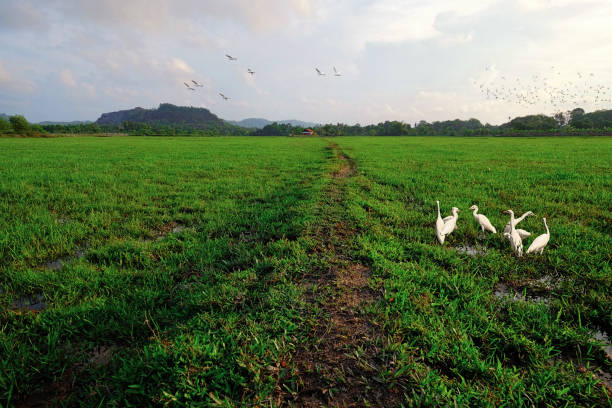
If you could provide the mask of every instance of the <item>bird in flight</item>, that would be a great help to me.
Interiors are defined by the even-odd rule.
[[[253,72],[249,67],[247,70],[247,71],[251,76],[255,74],[254,70]]]
[[[228,54],[224,55],[227,57],[229,61],[236,61],[237,59],[236,57],[232,57],[232,56]]]
[[[219,93],[220,96],[225,100],[229,100],[229,97],[225,96],[223,93]]]
[[[341,73],[338,72],[335,66],[333,68],[334,72],[334,76],[341,76]]]
[[[202,86],[204,85],[200,84],[194,80],[191,80],[194,84],[196,87],[204,87]]]
[[[326,74],[322,72],[317,68],[315,68],[315,69],[319,76],[325,75]]]
[[[194,91],[196,90],[193,88],[188,84],[184,82],[184,84],[189,90]]]

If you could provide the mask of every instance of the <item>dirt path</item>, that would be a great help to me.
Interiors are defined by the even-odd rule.
[[[312,321],[309,331],[309,342],[298,350],[292,360],[294,372],[293,380],[297,382],[297,392],[281,392],[276,401],[279,405],[312,407],[329,406],[340,407],[377,406],[394,406],[398,396],[386,389],[378,376],[383,363],[380,359],[381,329],[375,324],[367,313],[368,308],[380,294],[369,286],[370,268],[351,260],[350,251],[351,241],[356,232],[346,218],[346,182],[357,173],[355,163],[334,144],[328,146],[340,168],[332,174],[332,179],[325,192],[325,196],[320,206],[320,222],[308,233],[316,242],[313,256],[319,256],[327,266],[318,274],[305,277],[301,283],[306,290],[306,299],[309,310],[319,310],[318,318]]]

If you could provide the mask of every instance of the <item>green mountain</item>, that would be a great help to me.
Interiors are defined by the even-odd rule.
[[[59,121],[41,121],[43,122],[38,122],[39,125],[72,125],[87,124],[94,123],[91,121],[71,121],[65,122]]]
[[[272,121],[262,118],[249,118],[239,121],[226,121],[229,123],[246,128],[254,128],[261,129],[268,125],[275,123],[282,124],[288,124],[295,127],[311,127],[320,126],[320,124],[292,119],[288,120]]]
[[[142,123],[154,126],[159,125],[180,125],[188,128],[199,129],[230,127],[229,125],[205,108],[191,107],[182,107],[167,103],[161,103],[157,109],[146,109],[139,107],[133,109],[104,113],[99,117],[95,123],[99,125],[121,125],[127,122],[138,123]]]

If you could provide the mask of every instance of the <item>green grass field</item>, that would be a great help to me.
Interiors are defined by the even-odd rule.
[[[605,333],[612,335],[612,139],[608,138],[259,138],[92,138],[0,139],[0,403],[4,406],[58,405],[63,406],[263,406],[372,405],[437,406],[612,406],[612,348],[605,346]],[[535,212],[519,225],[533,234],[524,243],[545,232],[541,217],[547,217],[552,237],[543,255],[516,258],[500,235],[482,236],[468,208],[475,203],[500,231],[509,219],[502,211]],[[454,205],[462,210],[457,228],[440,247],[435,237],[436,199],[446,216]],[[359,269],[367,279],[362,286],[340,282],[345,271]]]

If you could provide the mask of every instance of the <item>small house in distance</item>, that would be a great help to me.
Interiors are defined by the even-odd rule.
[[[306,128],[302,130],[301,135],[307,136],[311,136],[315,133],[314,132],[313,130],[309,128]]]

